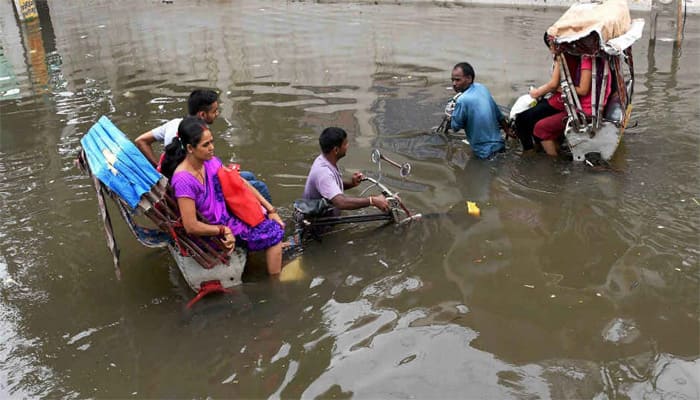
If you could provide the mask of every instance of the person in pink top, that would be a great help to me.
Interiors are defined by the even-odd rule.
[[[516,129],[525,151],[532,147],[532,139],[539,142],[546,153],[551,156],[557,156],[560,140],[566,126],[567,116],[563,101],[560,84],[560,63],[555,60],[550,81],[536,88],[531,89],[529,93],[532,98],[542,98],[536,106],[519,114],[516,118]],[[567,63],[574,76],[575,91],[580,101],[583,112],[588,116],[592,115],[591,101],[592,73],[593,58],[586,56],[582,56],[576,59],[567,58]],[[545,35],[545,41],[548,45],[553,56],[556,55],[552,36]],[[611,80],[608,78],[604,98],[604,107],[611,90]],[[547,99],[546,95],[551,93]]]

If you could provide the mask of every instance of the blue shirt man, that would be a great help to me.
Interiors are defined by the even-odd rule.
[[[456,101],[454,110],[451,115],[451,129],[456,132],[463,128],[475,156],[482,159],[490,158],[493,154],[504,150],[505,144],[499,128],[503,128],[506,133],[510,133],[505,117],[501,113],[489,91],[485,86],[474,82],[475,72],[469,63],[458,63],[453,69],[451,78],[454,91],[463,93]]]

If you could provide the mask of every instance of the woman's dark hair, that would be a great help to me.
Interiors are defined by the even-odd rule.
[[[161,164],[161,173],[169,179],[171,178],[176,168],[185,158],[187,154],[187,144],[196,147],[200,141],[205,130],[208,129],[205,122],[196,117],[188,116],[182,120],[178,127],[178,134],[169,145],[165,147],[165,153],[164,158]]]
[[[324,129],[319,138],[319,142],[322,152],[325,154],[329,153],[333,148],[342,146],[343,142],[347,138],[347,134],[342,128],[334,127],[329,127]]]

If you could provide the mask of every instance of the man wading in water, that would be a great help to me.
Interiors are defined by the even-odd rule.
[[[451,129],[455,132],[464,129],[469,143],[475,156],[481,159],[488,159],[497,153],[505,151],[505,145],[504,140],[500,132],[499,125],[507,135],[511,134],[506,119],[501,113],[489,91],[484,85],[474,82],[475,74],[474,70],[469,63],[463,62],[455,65],[452,71],[451,78],[454,91],[463,93],[456,101],[455,107],[450,116]]]

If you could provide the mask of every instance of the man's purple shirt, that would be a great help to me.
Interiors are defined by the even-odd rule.
[[[311,167],[306,181],[303,198],[308,200],[324,198],[328,200],[332,200],[336,196],[343,193],[343,183],[342,176],[337,167],[332,164],[321,153],[315,160]]]

